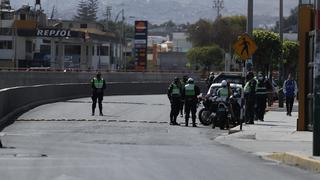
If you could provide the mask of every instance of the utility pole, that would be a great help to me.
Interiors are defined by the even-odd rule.
[[[280,0],[279,3],[279,35],[281,44],[283,44],[283,0]],[[278,72],[279,70],[279,78],[280,82],[283,82],[284,78],[284,74],[282,73],[284,73],[283,64],[283,53],[281,50],[280,56],[279,67]],[[280,108],[284,107],[284,99],[283,101],[284,97],[282,95],[279,99],[279,106]]]
[[[220,18],[221,16],[221,10],[224,9],[224,0],[214,0],[213,3],[214,3],[213,8],[217,10],[217,14],[216,19]]]
[[[247,33],[251,36],[252,36],[253,28],[253,0],[248,0],[248,7],[247,22]]]

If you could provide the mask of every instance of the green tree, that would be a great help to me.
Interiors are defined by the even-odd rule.
[[[84,1],[86,0],[80,0],[78,6],[76,15],[74,16],[74,20],[81,21],[89,22],[96,21],[97,19],[98,4],[98,0],[90,0]]]
[[[284,73],[285,77],[290,73],[298,72],[297,71],[298,62],[299,56],[299,43],[295,41],[291,41],[287,40],[283,42],[283,50],[284,68],[285,72]]]
[[[212,44],[213,44],[213,27],[211,22],[207,20],[201,19],[199,21],[189,27],[187,31],[189,41],[191,41],[194,47],[208,46]]]
[[[280,40],[279,35],[273,32],[262,30],[254,30],[253,32],[253,36],[258,48],[253,57],[253,61],[255,69],[262,72],[266,73],[277,67],[278,67],[279,63],[283,63],[284,62],[279,62],[281,55],[282,49],[282,45]]]
[[[87,4],[88,8],[88,15],[89,19],[93,20],[91,21],[95,21],[97,20],[97,16],[99,1],[97,0],[88,0]]]
[[[213,24],[213,41],[216,45],[217,44],[227,52],[231,51],[231,47],[233,43],[237,40],[238,36],[245,32],[246,28],[246,17],[244,16],[231,16],[229,17],[222,17],[217,19]]]
[[[226,51],[229,52],[232,44],[236,41],[239,35],[245,32],[246,24],[246,17],[242,16],[232,16],[228,17],[223,17],[219,18],[214,22],[207,20],[201,19],[194,24],[187,26],[189,27],[187,32],[190,40],[195,47],[208,46],[212,44],[217,44]]]
[[[210,70],[214,65],[215,69],[220,69],[223,61],[224,53],[223,49],[222,49],[216,45],[211,45],[213,46],[197,47],[193,48],[188,51],[187,56],[189,63],[198,66],[202,66],[204,69],[209,70]]]
[[[295,31],[297,30],[296,26],[298,25],[298,15],[299,9],[298,7],[294,7],[296,8],[292,9],[290,14],[289,17],[285,18],[284,17],[283,24],[283,31],[286,32]],[[277,21],[276,25],[273,30],[275,32],[279,32],[279,21]]]

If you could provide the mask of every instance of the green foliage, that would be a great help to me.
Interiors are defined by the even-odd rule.
[[[96,21],[97,19],[98,4],[98,0],[90,0],[84,1],[86,0],[80,0],[78,5],[77,14],[78,15],[74,16],[74,20],[88,22]]]
[[[237,40],[238,36],[245,32],[246,28],[246,17],[244,16],[229,16],[231,17],[226,17],[218,18],[213,24],[213,42],[217,44],[226,51],[230,52],[231,46],[236,40]]]
[[[213,44],[213,26],[211,22],[207,20],[201,19],[199,21],[189,27],[187,32],[189,41],[191,41],[194,47],[197,47],[208,46],[212,44]]]
[[[279,59],[281,56],[282,49],[282,45],[278,34],[269,31],[261,30],[256,30],[254,31],[253,32],[253,36],[258,48],[255,54],[254,55],[253,63],[255,67],[258,71],[266,72],[270,66],[268,65],[272,65],[272,68],[275,68],[279,63]]]
[[[299,54],[299,43],[295,41],[291,41],[287,40],[283,42],[283,53],[284,65],[284,69],[288,72],[285,72],[285,76],[286,75],[291,72],[296,72],[298,64]]]
[[[229,51],[231,46],[238,36],[244,32],[246,27],[246,17],[242,16],[232,16],[228,17],[223,17],[219,18],[214,22],[207,20],[201,19],[197,22],[189,27],[187,32],[189,36],[189,40],[192,42],[195,47],[208,46],[214,44],[218,45],[226,51]]]
[[[293,28],[292,30],[292,27],[297,25],[298,23],[298,14],[299,10],[298,5],[297,7],[291,10],[291,13],[289,17],[285,18],[284,18],[283,22],[283,26],[284,32],[288,32],[294,30]],[[279,32],[279,21],[277,21],[276,25],[273,30],[275,32]]]
[[[221,65],[223,61],[224,53],[223,49],[222,49],[216,45],[211,45],[213,46],[197,47],[193,48],[188,51],[187,56],[188,60],[190,64],[199,65],[203,66],[206,69],[210,70],[211,68],[211,66],[216,66],[214,67],[219,68]]]

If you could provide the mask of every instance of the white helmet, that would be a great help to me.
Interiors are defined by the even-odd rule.
[[[223,86],[221,87],[226,87],[227,85],[227,81],[225,80],[223,80],[221,84]]]
[[[194,83],[194,80],[191,78],[189,78],[187,82],[190,83]]]

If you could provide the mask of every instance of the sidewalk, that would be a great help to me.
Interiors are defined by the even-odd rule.
[[[317,172],[320,172],[320,157],[312,157],[312,132],[297,132],[296,127],[298,115],[297,108],[297,103],[291,117],[287,116],[284,108],[277,108],[277,105],[271,107],[269,112],[266,113],[265,120],[264,122],[256,121],[254,125],[243,125],[243,131],[228,135],[227,134],[216,138],[216,141],[222,144],[237,148],[246,152],[252,153],[265,159],[279,161],[285,164],[296,166]],[[239,130],[239,127],[234,127],[231,131]]]

